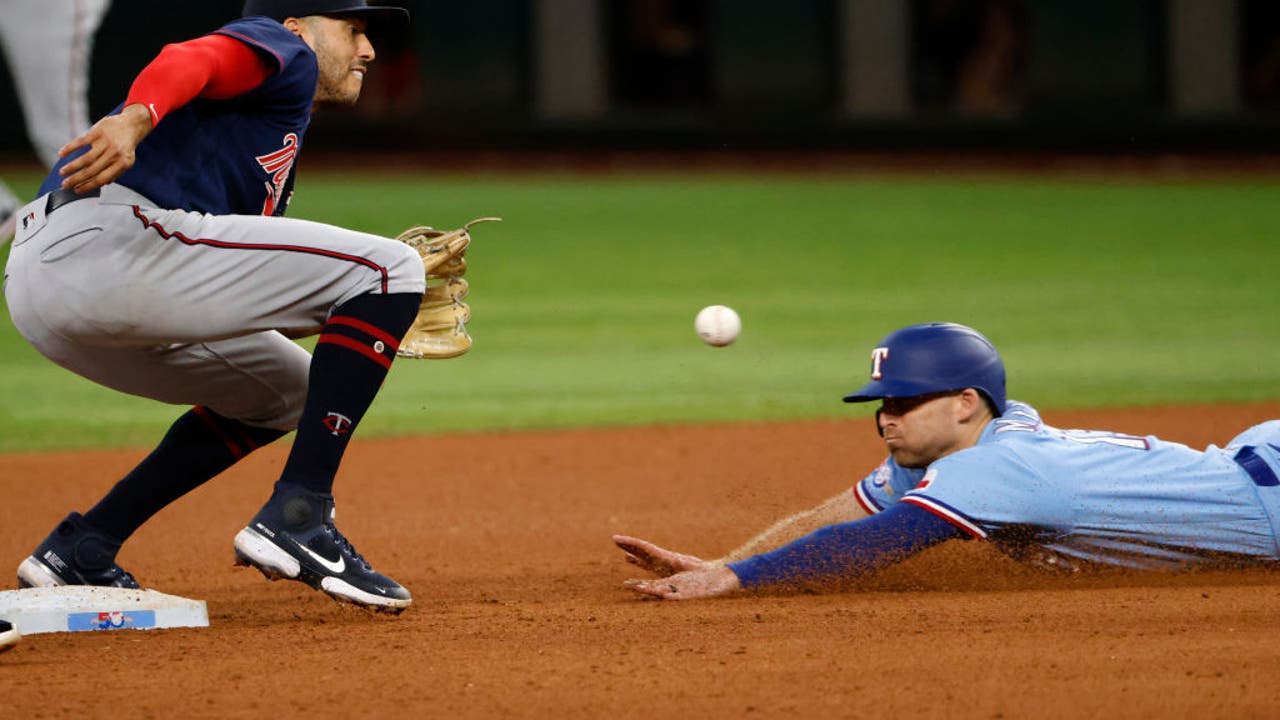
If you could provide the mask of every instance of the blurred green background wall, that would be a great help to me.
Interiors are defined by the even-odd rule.
[[[1269,0],[1125,0],[1084,3],[1068,0],[474,0],[465,3],[424,0],[385,0],[412,10],[412,29],[379,39],[380,57],[359,110],[318,118],[314,131],[328,142],[375,148],[394,137],[395,150],[470,147],[754,147],[767,146],[1086,149],[1239,151],[1274,148],[1280,124],[1280,4]],[[240,0],[176,3],[163,0],[116,0],[99,34],[93,56],[91,99],[95,114],[105,113],[122,98],[132,77],[163,44],[204,32],[239,14]],[[0,77],[0,153],[20,157],[28,151],[7,72]]]
[[[1280,2],[1186,0],[474,0],[470,2],[403,2],[415,15],[411,31],[378,39],[379,56],[356,109],[316,114],[291,215],[383,234],[423,222],[450,228],[482,215],[502,215],[505,223],[482,226],[471,249],[475,350],[459,360],[397,364],[363,431],[372,434],[866,415],[838,401],[866,372],[870,345],[897,325],[945,318],[979,327],[1000,347],[1011,367],[1011,393],[1045,408],[1269,400],[1280,397],[1280,347],[1272,339],[1280,215],[1275,174],[1197,174],[1190,163],[1138,162],[1139,173],[1121,173],[1129,153],[1203,153],[1226,168],[1264,168],[1280,134]],[[0,310],[0,452],[46,448],[151,444],[181,409],[115,393],[67,373],[34,352]],[[99,115],[116,105],[136,72],[165,44],[207,31],[238,15],[239,0],[192,3],[116,0],[95,44],[91,104]],[[32,196],[44,173],[30,152],[6,75],[0,71],[0,175],[21,194]],[[732,348],[709,349],[693,336],[692,316],[711,303],[727,303],[743,313],[744,335]],[[1063,175],[988,173],[983,166],[1022,152],[1126,156],[1115,163],[1049,164]],[[843,150],[883,152],[887,174],[875,162],[844,164]],[[742,152],[725,165],[680,150]],[[612,149],[678,151],[628,155],[611,167]],[[394,155],[402,164],[364,162]],[[935,162],[950,151],[962,162]]]

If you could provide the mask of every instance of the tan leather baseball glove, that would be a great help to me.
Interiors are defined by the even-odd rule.
[[[401,342],[397,356],[418,359],[440,359],[456,357],[468,351],[473,343],[465,326],[472,316],[469,306],[463,301],[469,290],[468,282],[461,277],[467,270],[465,252],[471,241],[470,228],[477,223],[502,220],[494,216],[473,220],[460,228],[446,231],[427,226],[416,226],[401,233],[396,239],[414,248],[422,258],[427,278],[427,287],[417,316]]]

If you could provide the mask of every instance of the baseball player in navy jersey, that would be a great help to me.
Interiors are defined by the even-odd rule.
[[[5,293],[16,328],[39,352],[71,371],[119,391],[193,407],[176,421],[155,450],[85,513],[70,513],[18,568],[22,586],[88,585],[138,587],[136,579],[115,562],[120,545],[155,513],[260,447],[296,428],[294,444],[270,498],[234,539],[237,560],[268,575],[303,581],[340,600],[396,613],[411,604],[410,592],[371,567],[334,525],[333,482],[349,439],[379,389],[425,291],[424,264],[414,249],[392,239],[284,217],[293,190],[296,165],[313,108],[354,104],[375,52],[366,33],[371,24],[407,23],[408,13],[401,8],[369,6],[362,0],[248,0],[242,17],[201,38],[168,46],[137,76],[123,105],[61,150],[61,159],[34,202],[22,208],[6,275]],[[313,355],[289,338],[319,334]]]
[[[785,519],[719,560],[704,560],[628,536],[613,537],[629,561],[666,578],[628,580],[627,588],[662,599],[694,599],[753,589],[847,580],[882,568],[950,539],[985,540],[1017,560],[1067,571],[1103,566],[1151,570],[1272,564],[1280,560],[1280,421],[1269,421],[1243,432],[1224,447],[1200,451],[1149,436],[1058,429],[1045,424],[1032,406],[1006,398],[1004,365],[995,347],[976,330],[952,323],[930,323],[905,327],[888,335],[872,352],[870,382],[843,399],[847,402],[880,401],[876,422],[890,456],[859,483],[809,511]]]

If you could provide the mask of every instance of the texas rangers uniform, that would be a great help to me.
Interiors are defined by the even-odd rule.
[[[946,520],[968,536],[985,539],[1013,557],[1050,566],[1072,568],[1093,564],[1153,569],[1280,560],[1280,478],[1280,421],[1270,421],[1244,432],[1222,448],[1211,446],[1203,452],[1156,438],[1054,428],[1043,423],[1037,411],[1025,404],[1011,400],[1004,415],[987,424],[976,446],[940,458],[925,470],[901,468],[890,458],[854,487],[857,498],[867,511],[876,514],[900,502],[920,507]]]

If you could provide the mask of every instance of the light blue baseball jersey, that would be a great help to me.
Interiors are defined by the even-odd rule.
[[[901,501],[935,513],[973,537],[985,539],[1016,559],[1069,569],[1092,563],[1154,570],[1280,560],[1280,484],[1275,475],[1280,463],[1280,420],[1253,427],[1222,448],[1211,446],[1204,451],[1156,438],[1092,431],[1064,430],[1045,425],[1033,407],[1011,400],[1004,415],[988,424],[975,446],[942,458],[923,470],[899,467],[890,457],[854,488],[862,506],[873,514]]]

